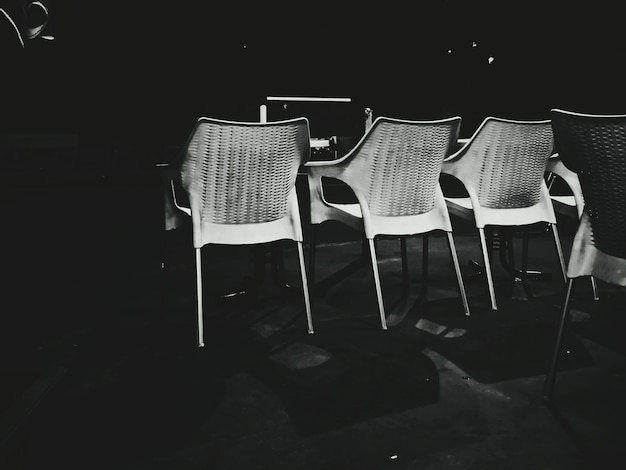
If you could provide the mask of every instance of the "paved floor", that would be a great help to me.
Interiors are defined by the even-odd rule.
[[[288,289],[280,289],[268,274],[257,294],[223,298],[219,295],[244,289],[253,270],[248,247],[211,247],[205,248],[206,348],[196,347],[194,266],[188,226],[163,236],[160,183],[156,174],[39,186],[28,190],[9,189],[2,198],[3,313],[0,318],[2,391],[1,402],[2,468],[213,469],[559,469],[610,468],[626,443],[624,427],[626,379],[622,290],[601,284],[601,301],[593,302],[587,280],[578,282],[572,327],[567,334],[568,353],[558,380],[555,407],[543,405],[541,394],[564,291],[550,234],[538,232],[531,240],[530,266],[553,274],[552,278],[529,281],[529,292],[510,280],[500,264],[494,263],[499,311],[490,311],[484,280],[467,263],[480,257],[479,241],[471,226],[453,220],[472,316],[464,317],[445,237],[430,236],[428,289],[421,280],[421,239],[409,240],[410,282],[408,293],[403,290],[398,241],[382,240],[378,243],[380,271],[390,327],[381,331],[370,266],[365,263],[312,295],[315,334],[307,335],[294,246],[283,244]],[[316,277],[320,281],[361,256],[359,235],[330,224],[319,233]],[[561,234],[567,255],[573,232],[573,225],[563,220]]]

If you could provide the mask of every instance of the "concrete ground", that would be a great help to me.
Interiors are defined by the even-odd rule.
[[[315,334],[307,334],[295,245],[282,242],[287,288],[282,288],[267,272],[256,293],[251,290],[252,248],[210,246],[203,249],[206,347],[196,346],[194,265],[188,225],[166,235],[163,231],[161,181],[156,173],[42,184],[27,188],[12,184],[2,199],[3,312],[1,316],[2,431],[2,468],[213,469],[555,469],[612,468],[625,443],[623,393],[626,389],[623,304],[626,297],[618,288],[600,283],[600,301],[593,301],[587,279],[576,283],[573,321],[567,335],[567,357],[561,364],[553,407],[542,403],[542,388],[551,355],[564,289],[551,236],[539,228],[530,241],[530,267],[552,275],[526,283],[513,282],[496,257],[493,266],[499,310],[491,311],[485,281],[468,263],[481,258],[478,237],[469,223],[453,219],[456,247],[462,267],[472,316],[464,316],[446,240],[440,233],[430,236],[428,283],[421,282],[422,238],[408,240],[410,286],[403,288],[398,241],[379,240],[378,259],[389,329],[381,331],[371,268],[367,261],[351,264],[362,256],[360,235],[329,222],[318,234],[316,285],[311,289]],[[560,224],[563,247],[567,257],[574,228],[567,219]],[[323,281],[349,264],[355,268],[328,283]],[[244,290],[247,294],[223,297]]]

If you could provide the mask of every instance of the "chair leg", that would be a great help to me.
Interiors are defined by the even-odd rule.
[[[592,275],[590,278],[592,289],[593,295],[593,299],[596,301],[600,299],[599,294],[597,287],[597,285],[594,277]]]
[[[524,227],[523,231],[522,246],[521,273],[522,279],[525,279],[528,273],[529,241],[529,234],[528,227]],[[513,255],[510,256],[513,257]]]
[[[387,330],[386,316],[385,314],[382,296],[382,292],[381,288],[379,275],[376,256],[374,239],[368,239],[369,244],[369,248],[376,291],[379,309],[382,328],[383,330]]]
[[[198,347],[204,347],[204,339],[203,316],[203,306],[202,283],[201,255],[201,248],[195,248],[196,274],[197,307],[198,341]]]
[[[410,285],[409,279],[407,249],[406,238],[400,238],[401,258],[402,272],[403,284],[405,295],[408,294]]]
[[[461,298],[463,304],[464,312],[466,316],[470,316],[470,312],[464,284],[462,277],[459,263],[454,241],[453,237],[451,232],[447,232],[448,243],[453,262],[456,275],[459,287]]]
[[[272,243],[270,248],[271,264],[271,271],[273,280],[277,287],[283,289],[287,289],[290,287],[286,280],[284,262],[284,254],[282,242],[280,240]]]
[[[565,262],[558,232],[556,224],[550,224],[554,238],[560,265],[564,282],[566,283],[568,282]]]
[[[309,280],[312,286],[315,286],[315,277],[316,243],[316,225],[312,224],[310,229],[309,246],[309,270],[308,277],[309,275]]]
[[[492,310],[497,310],[497,307],[495,295],[495,291],[492,277],[491,268],[488,249],[487,247],[484,228],[478,228],[483,256],[485,273],[487,277],[488,286],[491,303]]]
[[[557,334],[555,347],[554,348],[553,355],[549,370],[544,384],[543,397],[544,401],[549,402],[552,400],[556,376],[556,369],[565,327],[569,314],[572,293],[573,279],[569,279],[559,327]]]
[[[426,292],[428,288],[428,277],[429,257],[428,259],[429,251],[429,242],[428,233],[424,233],[422,236],[422,279],[423,291]]]
[[[308,285],[306,273],[302,242],[298,241],[297,243],[299,260],[302,282],[306,314],[307,318],[308,334],[314,334],[312,319]]]

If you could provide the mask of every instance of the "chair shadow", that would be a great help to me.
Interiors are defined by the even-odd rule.
[[[357,319],[327,321],[319,327],[314,335],[303,335],[299,329],[285,330],[271,338],[274,348],[272,353],[259,359],[251,372],[261,381],[267,384],[282,401],[294,426],[303,436],[335,429],[369,419],[437,402],[439,398],[439,379],[436,364],[422,352],[424,343],[418,339],[393,331],[381,331],[365,321]]]
[[[594,390],[583,401],[579,399],[571,400],[575,405],[568,405],[566,397],[544,404],[552,416],[578,451],[588,468],[614,468],[622,453],[622,447],[624,442],[623,421],[625,417],[623,407],[613,405],[621,403],[621,398],[616,395],[612,396],[598,397],[600,391]],[[595,424],[588,423],[602,422],[604,429],[602,438],[592,438],[596,434],[588,429],[595,429]],[[618,393],[623,393],[623,385]],[[598,414],[603,416],[598,418]]]
[[[511,299],[502,302],[499,311],[474,309],[470,317],[459,315],[451,304],[455,299],[443,299],[428,304],[428,308],[415,322],[414,327],[419,334],[429,338],[429,347],[455,364],[469,376],[482,383],[493,383],[506,380],[536,376],[546,373],[553,350],[557,330],[558,312],[536,299],[522,301]],[[576,335],[568,334],[565,339],[565,346],[570,353],[559,365],[563,370],[588,367],[594,364],[593,359],[581,340]]]
[[[585,316],[584,321],[572,322],[572,329],[576,334],[622,355],[626,355],[626,345],[622,334],[626,328],[626,317],[623,310],[623,306],[626,299],[626,293],[618,288],[611,286],[607,289],[605,285],[601,285],[599,301],[594,301],[586,282],[580,281],[585,289],[581,293],[576,292],[572,302],[572,309],[583,312]]]

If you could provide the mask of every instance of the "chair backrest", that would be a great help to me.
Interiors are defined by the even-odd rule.
[[[197,122],[186,144],[186,151],[181,169],[181,182],[188,194],[194,227],[204,224],[236,225],[269,223],[288,216],[293,202],[290,198],[295,198],[295,185],[298,169],[310,157],[310,140],[308,119],[300,118],[265,123],[251,122],[238,122],[202,117]]]
[[[432,210],[435,203],[435,190],[438,186],[443,159],[449,154],[458,137],[461,123],[460,117],[429,121],[412,121],[379,116],[358,143],[344,158],[349,165],[345,175],[346,182],[366,199],[371,215],[395,216],[418,215]]]
[[[556,149],[565,165],[578,174],[585,203],[584,210],[590,221],[594,244],[600,251],[626,260],[626,115],[597,115],[577,113],[553,108],[550,112]]]
[[[460,151],[458,156],[463,158],[464,181],[475,188],[479,202],[482,207],[501,209],[530,207],[538,203],[540,199],[546,163],[553,152],[553,137],[549,120],[533,121],[522,121],[491,117],[487,117],[478,128],[465,147]]]

